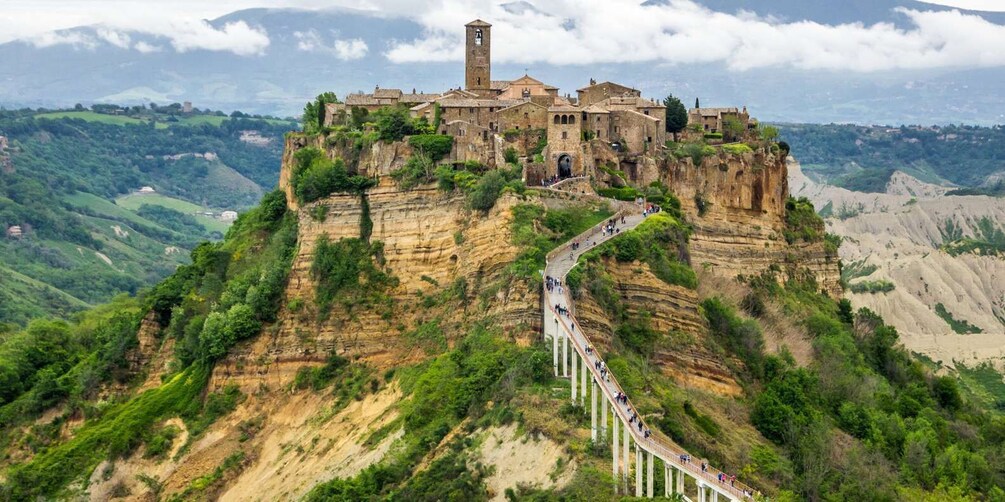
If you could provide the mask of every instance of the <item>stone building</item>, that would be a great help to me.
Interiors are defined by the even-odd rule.
[[[539,104],[528,100],[529,101],[520,101],[519,103],[503,109],[498,112],[500,128],[500,131],[538,129],[546,129],[548,124],[548,107]]]
[[[326,123],[330,124],[330,117],[349,112],[356,106],[372,112],[387,106],[407,106],[413,117],[424,117],[431,125],[439,118],[436,133],[454,136],[454,150],[447,160],[453,162],[475,160],[492,166],[502,158],[498,150],[519,143],[518,151],[529,154],[531,145],[538,142],[522,131],[546,131],[547,145],[542,153],[544,158],[543,177],[586,175],[599,158],[608,163],[612,154],[632,162],[644,155],[653,156],[666,146],[665,107],[659,100],[644,97],[638,89],[608,81],[599,83],[591,79],[588,86],[576,90],[576,97],[563,96],[558,88],[526,74],[513,80],[492,80],[491,61],[491,24],[478,19],[465,25],[465,43],[464,86],[437,94],[405,93],[399,89],[375,87],[372,93],[347,95],[344,103],[326,105]],[[722,132],[724,120],[734,117],[749,124],[749,115],[735,108],[703,108],[690,111],[689,122],[699,124],[708,132]]]
[[[642,93],[638,90],[611,82],[596,83],[592,78],[589,85],[583,88],[577,90],[578,99],[577,101],[579,105],[585,107],[612,97],[640,97]]]
[[[19,225],[14,225],[7,228],[6,233],[9,238],[15,238],[20,239],[23,235],[22,227]]]
[[[724,129],[724,122],[731,118],[736,119],[746,126],[750,125],[750,118],[745,107],[742,111],[734,107],[716,108],[706,108],[693,108],[689,110],[688,121],[689,126],[695,124],[699,124],[705,133],[721,133]]]

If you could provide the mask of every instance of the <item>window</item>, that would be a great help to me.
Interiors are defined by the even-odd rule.
[[[564,115],[562,115],[561,118],[561,124],[568,124],[568,116]]]
[[[562,139],[568,139],[568,133],[567,131],[563,131],[562,134]]]
[[[652,137],[650,136],[651,137],[647,137],[647,142],[652,143]]]
[[[475,45],[477,46],[481,46],[483,41],[483,33],[481,28],[475,30]]]
[[[598,129],[596,131],[596,136],[598,139],[602,137],[601,135],[601,131],[602,130]]]
[[[481,86],[481,81],[480,77],[477,77],[477,85],[480,86]],[[647,113],[648,115],[648,112]]]
[[[529,119],[529,114],[530,113],[526,112],[523,114],[524,118],[525,119]]]
[[[559,115],[555,115],[554,118],[554,124],[560,124],[560,117]]]
[[[469,107],[469,114],[474,114],[475,110],[473,107]]]
[[[570,115],[569,118],[569,124],[575,124],[575,117],[574,115]]]
[[[644,110],[644,114],[648,116],[649,114],[649,110]]]

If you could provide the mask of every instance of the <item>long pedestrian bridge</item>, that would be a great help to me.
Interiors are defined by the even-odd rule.
[[[550,290],[544,280],[543,331],[545,342],[552,345],[554,374],[571,380],[571,402],[586,408],[586,402],[590,400],[591,436],[595,444],[610,441],[612,452],[612,469],[616,492],[629,493],[629,477],[634,466],[634,496],[654,497],[655,459],[661,460],[664,479],[664,497],[679,494],[688,502],[710,502],[752,500],[753,490],[737,481],[732,484],[725,474],[701,461],[691,458],[684,449],[655,429],[647,436],[644,431],[651,430],[640,415],[632,421],[632,410],[637,410],[627,396],[619,402],[617,396],[626,394],[610,370],[603,374],[597,363],[604,360],[575,317],[573,301],[564,285],[566,275],[576,264],[580,254],[618,235],[600,231],[607,220],[581,234],[549,253],[544,276],[560,280],[564,286]],[[644,220],[643,207],[629,203],[618,203],[619,211],[612,217],[621,233],[634,228]],[[560,314],[555,310],[556,304],[568,311]],[[688,481],[693,481],[695,489],[685,489]],[[572,242],[580,243],[579,250],[572,250]],[[598,399],[601,403],[598,415]]]

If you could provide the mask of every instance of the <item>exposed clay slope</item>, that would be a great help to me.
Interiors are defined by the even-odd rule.
[[[897,328],[906,347],[948,364],[955,360],[972,364],[978,361],[1005,359],[1005,260],[996,257],[965,254],[954,257],[940,250],[947,222],[951,221],[967,236],[976,235],[976,223],[985,216],[996,222],[1005,222],[1005,200],[980,196],[943,196],[944,188],[922,183],[902,173],[895,173],[890,185],[895,194],[864,194],[814,182],[802,174],[797,164],[790,169],[792,187],[795,194],[809,197],[819,209],[830,203],[835,215],[826,219],[828,231],[846,237],[839,254],[846,264],[859,262],[879,268],[869,276],[851,281],[887,279],[895,284],[895,290],[884,294],[848,294],[854,305],[872,309]],[[934,311],[937,303],[942,303],[955,319],[966,321],[981,328],[984,334],[957,335]]]

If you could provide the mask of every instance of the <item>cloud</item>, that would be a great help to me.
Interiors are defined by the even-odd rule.
[[[385,54],[393,63],[463,61],[463,24],[478,17],[493,22],[493,60],[500,63],[599,64],[620,62],[689,63],[722,63],[734,70],[791,66],[798,69],[867,72],[898,69],[1005,66],[1005,51],[999,49],[1005,37],[1005,27],[955,10],[938,12],[899,8],[895,12],[907,18],[911,27],[903,30],[889,23],[828,25],[806,21],[787,23],[749,13],[730,14],[712,11],[689,0],[671,0],[665,5],[643,5],[633,0],[558,0],[537,3],[534,9],[508,9],[486,2],[473,6],[466,2],[442,0],[418,16],[426,31],[421,39],[395,42]]]
[[[182,53],[194,50],[225,51],[244,56],[261,55],[270,44],[270,40],[264,29],[251,27],[246,22],[242,21],[227,23],[220,29],[216,29],[206,21],[176,23],[169,29],[159,34],[168,38],[176,51]]]
[[[228,23],[218,29],[204,20],[170,22],[155,26],[136,28],[131,32],[163,38],[177,52],[181,53],[198,50],[231,52],[241,56],[261,55],[270,44],[270,40],[264,29],[251,27],[244,21]],[[133,49],[144,54],[162,51],[163,47],[149,42],[141,41],[132,44],[130,34],[124,30],[103,26],[96,27],[93,35],[83,30],[71,30],[41,33],[24,40],[38,48],[45,48],[60,45],[68,45],[78,49],[94,50],[103,42],[122,49]]]
[[[98,41],[93,37],[85,33],[68,31],[66,32],[52,32],[42,33],[24,40],[37,48],[46,48],[61,45],[69,45],[76,49],[83,49],[92,50],[97,47]]]
[[[351,39],[335,39],[331,46],[327,45],[320,34],[315,30],[312,29],[305,32],[298,31],[294,32],[294,36],[297,40],[297,46],[298,50],[309,52],[320,52],[333,54],[339,59],[344,61],[357,60],[363,58],[368,52],[369,48],[365,41],[359,38]]]
[[[138,41],[133,47],[134,49],[143,54],[153,53],[162,51],[164,49],[160,46],[155,45],[142,41]]]
[[[99,28],[96,32],[99,39],[119,48],[126,49],[130,49],[131,39],[128,34],[107,28]]]

